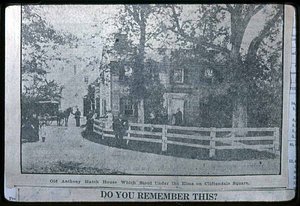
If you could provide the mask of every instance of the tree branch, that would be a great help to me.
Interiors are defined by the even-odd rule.
[[[231,4],[225,4],[227,8],[227,9],[231,14],[234,10],[234,9]]]
[[[249,47],[248,51],[249,51],[247,55],[246,61],[252,61],[252,58],[256,55],[257,51],[258,50],[260,45],[263,41],[272,31],[271,29],[276,23],[282,14],[282,12],[277,12],[275,16],[266,23],[263,29],[258,36],[253,39],[250,44]]]
[[[251,7],[250,7],[248,12],[249,14],[249,16],[248,14],[244,20],[243,19],[244,24],[248,24],[251,18],[255,15],[262,9],[263,9],[263,5],[260,5],[255,8],[254,4],[253,6],[252,4]]]
[[[134,19],[137,23],[140,22],[139,16],[137,12],[133,7],[132,10],[130,9],[128,5],[125,5],[125,9]]]
[[[175,33],[176,33],[185,38],[186,40],[196,44],[204,45],[205,46],[208,48],[209,48],[220,51],[226,54],[227,55],[229,55],[229,51],[227,48],[211,43],[206,42],[208,41],[200,40],[199,36],[198,38],[190,35],[185,32],[180,25],[178,17],[178,15],[175,10],[174,6],[172,6],[173,17],[175,22],[175,25],[169,29],[172,31]],[[177,30],[175,29],[176,27],[177,29]]]

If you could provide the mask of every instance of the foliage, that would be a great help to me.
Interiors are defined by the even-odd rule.
[[[151,85],[156,85],[149,78],[145,60],[147,53],[166,55],[167,48],[172,50],[171,61],[176,65],[203,65],[213,71],[215,83],[209,90],[211,102],[223,102],[226,112],[220,110],[226,120],[229,118],[228,109],[232,108],[232,126],[245,125],[240,123],[251,121],[259,114],[253,111],[268,111],[268,125],[270,121],[280,116],[280,107],[282,86],[281,77],[282,72],[281,55],[282,42],[281,42],[283,9],[281,5],[258,5],[248,4],[204,5],[196,5],[198,6],[180,5],[125,5],[117,18],[120,25],[119,33],[127,34],[127,41],[126,49],[130,47],[130,55],[123,54],[123,58],[131,62],[133,71],[129,84],[132,97],[137,100],[145,99],[150,91],[155,91],[159,94],[163,89],[153,89]],[[249,33],[257,18],[262,22],[251,37]],[[243,105],[243,114],[237,111],[235,105]],[[265,103],[269,102],[268,106],[262,107]],[[214,111],[209,112],[214,116]],[[203,72],[199,66],[199,72]],[[222,88],[219,92],[217,87]],[[249,119],[242,119],[243,116]],[[249,115],[245,115],[248,111]]]
[[[150,115],[151,111],[152,112],[157,116],[161,114],[164,109],[163,105],[164,101],[164,97],[163,96],[165,92],[166,91],[164,87],[161,83],[159,77],[159,67],[159,63],[151,59],[146,59],[145,64],[145,72],[144,77],[145,75],[145,80],[144,84],[146,88],[145,94],[145,118],[147,119]]]
[[[23,85],[22,98],[27,99],[31,97],[32,101],[27,100],[24,102],[29,102],[43,100],[58,100],[61,98],[61,94],[63,87],[59,85],[53,80],[47,79],[47,74],[51,67],[50,65],[52,60],[66,61],[66,59],[59,55],[58,48],[61,45],[71,45],[76,39],[73,35],[59,32],[55,30],[52,26],[48,24],[44,18],[39,13],[39,7],[25,5],[27,6],[22,6],[22,65],[21,69],[22,75],[22,83]]]
[[[87,89],[87,91],[86,100],[88,105],[92,105],[92,104],[95,100],[95,87],[90,84]],[[90,109],[92,108],[88,108],[88,112]],[[93,109],[95,109],[94,107]]]
[[[228,4],[224,5],[199,5],[197,8],[190,11],[190,17],[185,17],[183,12],[187,7],[176,5],[172,5],[168,6],[168,12],[169,22],[167,28],[175,35],[174,39],[183,47],[187,49],[198,48],[198,56],[191,52],[191,56],[206,58],[207,62],[214,71],[214,74],[222,78],[222,82],[219,86],[229,85],[227,89],[227,94],[233,100],[232,104],[237,105],[243,105],[245,113],[247,110],[247,105],[251,105],[251,111],[260,109],[261,106],[268,102],[271,109],[264,108],[265,110],[274,112],[269,114],[273,116],[270,120],[278,117],[280,112],[280,104],[273,104],[281,101],[282,82],[280,80],[282,72],[281,56],[282,44],[281,40],[282,32],[282,25],[283,9],[282,5],[265,5],[239,4],[233,5]],[[263,27],[257,30],[256,34],[249,37],[249,26],[253,24],[252,19],[260,15]],[[236,111],[233,106],[233,125],[246,125],[241,123],[248,120],[241,118],[247,116]],[[256,104],[251,104],[253,99],[257,100]],[[262,95],[269,98],[259,98]],[[244,44],[248,40],[248,47]],[[256,115],[254,111],[250,115]],[[226,25],[225,22],[231,22]],[[224,65],[224,67],[217,66]]]
[[[132,73],[131,77],[130,86],[130,93],[133,98],[139,100],[145,99],[147,96],[147,91],[151,89],[151,82],[152,78],[148,78],[149,72],[149,66],[148,68],[145,66],[146,62],[146,55],[151,49],[151,39],[154,39],[161,31],[162,33],[161,27],[157,27],[157,16],[161,11],[161,6],[153,5],[144,5],[126,5],[121,9],[118,17],[117,18],[119,23],[120,28],[118,33],[127,35],[126,36],[125,42],[121,42],[126,46],[126,50],[127,54],[123,54],[123,60],[125,57],[127,62],[131,62]],[[147,59],[148,63],[152,60],[148,60]]]
[[[40,75],[44,75],[47,73],[47,69],[51,69],[48,64],[50,60],[64,60],[60,55],[57,55],[59,45],[63,45],[72,44],[76,39],[76,37],[72,35],[56,31],[52,26],[48,24],[44,18],[39,15],[39,11],[38,7],[31,6],[27,5],[28,6],[22,6],[22,74],[33,73]]]
[[[207,101],[205,107],[208,109],[204,109],[201,114],[199,119],[201,127],[215,127],[222,128],[231,127],[232,111],[233,110],[232,103],[233,101],[231,97],[226,95],[214,96],[216,95],[210,95]]]
[[[47,79],[43,79],[39,78],[37,75],[33,76],[33,84],[28,87],[25,84],[23,94],[29,96],[30,96],[38,100],[57,100],[57,101],[61,98],[61,94],[63,87],[58,85],[54,80],[52,80],[48,82]]]
[[[144,118],[149,116],[150,112],[156,111],[154,112],[162,111],[163,98],[164,90],[164,86],[160,83],[158,75],[158,63],[154,60],[147,57],[151,50],[151,39],[155,38],[158,33],[162,32],[161,27],[157,27],[156,23],[157,21],[157,15],[159,14],[161,7],[150,5],[124,5],[117,18],[120,25],[119,29],[115,36],[123,36],[123,39],[115,38],[114,48],[115,52],[112,52],[117,59],[120,65],[127,65],[132,71],[130,75],[124,83],[128,85],[131,99],[135,100],[138,105],[141,101],[145,101],[144,112]]]

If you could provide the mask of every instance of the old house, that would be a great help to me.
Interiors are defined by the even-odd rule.
[[[220,121],[222,126],[226,126],[224,122],[224,118],[232,118],[226,116],[229,112],[225,111],[230,103],[223,100],[226,88],[226,84],[219,84],[223,81],[214,73],[223,68],[222,64],[217,64],[215,60],[199,56],[197,49],[181,49],[177,50],[173,49],[166,49],[165,53],[160,55],[152,54],[145,57],[144,69],[150,74],[146,77],[157,79],[164,88],[163,101],[163,108],[168,116],[167,124],[174,124],[174,115],[179,108],[182,113],[183,125],[192,126],[203,126],[207,127],[214,126]],[[126,46],[127,36],[123,34],[116,34],[116,41],[111,50],[109,63],[100,75],[100,81],[98,86],[99,96],[99,109],[100,117],[106,117],[109,112],[112,116],[116,116],[121,113],[131,122],[138,122],[142,114],[146,121],[150,111],[148,110],[147,101],[145,101],[143,109],[139,108],[138,102],[131,98],[127,80],[130,79],[134,66],[134,51],[129,51]],[[215,118],[217,114],[221,118]],[[216,71],[215,67],[220,67]],[[214,62],[213,66],[210,62]],[[227,106],[221,105],[226,104]]]
[[[177,110],[179,108],[183,114],[183,125],[192,126],[210,126],[207,122],[210,116],[210,98],[212,91],[216,95],[224,91],[217,85],[218,81],[215,77],[212,69],[205,66],[205,62],[201,65],[193,65],[187,64],[178,65],[166,58],[165,57],[163,62],[158,64],[158,66],[156,75],[160,82],[165,87],[163,96],[164,100],[163,105],[167,112],[168,118],[168,124],[174,123],[173,117]],[[105,117],[109,111],[114,117],[121,113],[131,122],[138,122],[138,107],[136,102],[129,97],[129,88],[125,81],[129,77],[131,72],[130,63],[111,61],[109,65],[108,64],[109,69],[101,74],[102,79],[99,84],[100,108],[100,116]],[[144,67],[148,67],[146,63]]]
[[[135,122],[137,121],[137,106],[132,100],[129,96],[129,87],[125,84],[126,79],[126,75],[125,68],[127,69],[126,65],[121,66],[114,61],[111,61],[109,65],[110,69],[108,70],[110,71],[102,72],[100,76],[100,82],[98,92],[99,90],[100,102],[100,117],[105,117],[109,111],[114,117],[121,113],[130,121]]]

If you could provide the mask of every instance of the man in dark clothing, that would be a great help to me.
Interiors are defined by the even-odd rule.
[[[76,127],[80,127],[80,119],[81,113],[77,107],[77,111],[75,113]]]
[[[115,135],[118,146],[119,145],[123,143],[123,136],[125,135],[126,131],[128,128],[128,122],[122,118],[122,114],[119,114],[117,119],[113,122],[113,128]]]
[[[94,115],[95,113],[92,111],[91,110],[87,116],[86,131],[89,133],[93,132]]]
[[[32,124],[34,128],[34,130],[38,137],[39,131],[39,127],[40,123],[39,125],[39,120],[36,114],[34,114],[31,121],[32,121]]]
[[[168,116],[166,111],[164,110],[166,109],[162,109],[158,114],[157,116],[158,122],[158,124],[164,125],[168,123]]]
[[[34,142],[39,140],[39,120],[36,114],[33,114],[32,116],[25,120],[24,125],[24,127],[22,129],[22,137],[24,133],[24,135],[26,135],[27,136],[23,139],[27,139],[29,141]]]
[[[179,109],[178,107],[177,112],[178,113],[174,114],[175,118],[175,125],[178,126],[182,124],[182,112],[180,111],[180,107]]]

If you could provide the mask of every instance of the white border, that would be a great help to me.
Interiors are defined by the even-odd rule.
[[[17,201],[119,201],[119,199],[101,199],[100,195],[100,191],[108,190],[102,185],[80,185],[77,189],[76,185],[70,184],[56,184],[50,183],[50,179],[57,179],[59,183],[63,179],[81,180],[83,183],[85,179],[94,180],[118,180],[122,179],[138,181],[143,180],[173,181],[214,182],[231,182],[235,181],[244,182],[249,182],[251,185],[244,185],[236,187],[232,186],[208,186],[204,188],[197,186],[192,187],[162,188],[156,188],[155,192],[174,192],[178,191],[191,192],[216,192],[220,195],[216,201],[285,201],[294,198],[294,190],[285,190],[288,186],[288,146],[287,142],[288,138],[289,108],[289,95],[291,55],[291,37],[293,13],[294,9],[292,6],[285,6],[284,41],[284,72],[283,101],[283,116],[281,168],[281,175],[217,176],[203,176],[199,177],[175,176],[131,176],[110,175],[106,176],[102,175],[68,175],[28,174],[20,174],[20,163],[20,77],[20,62],[21,58],[20,53],[21,6],[11,6],[6,8],[5,49],[5,64],[6,68],[5,73],[5,147],[5,179],[7,188],[16,188],[19,190]],[[153,190],[155,188],[136,187],[120,185],[116,185],[109,190],[126,190],[130,189],[136,191]],[[9,199],[8,193],[5,193],[5,197]],[[49,196],[50,192],[57,196]],[[134,201],[150,201],[137,199]],[[26,199],[27,198],[30,193],[32,198]],[[40,193],[36,192],[37,188]],[[272,188],[272,191],[267,189]],[[65,193],[69,194],[64,196]]]

